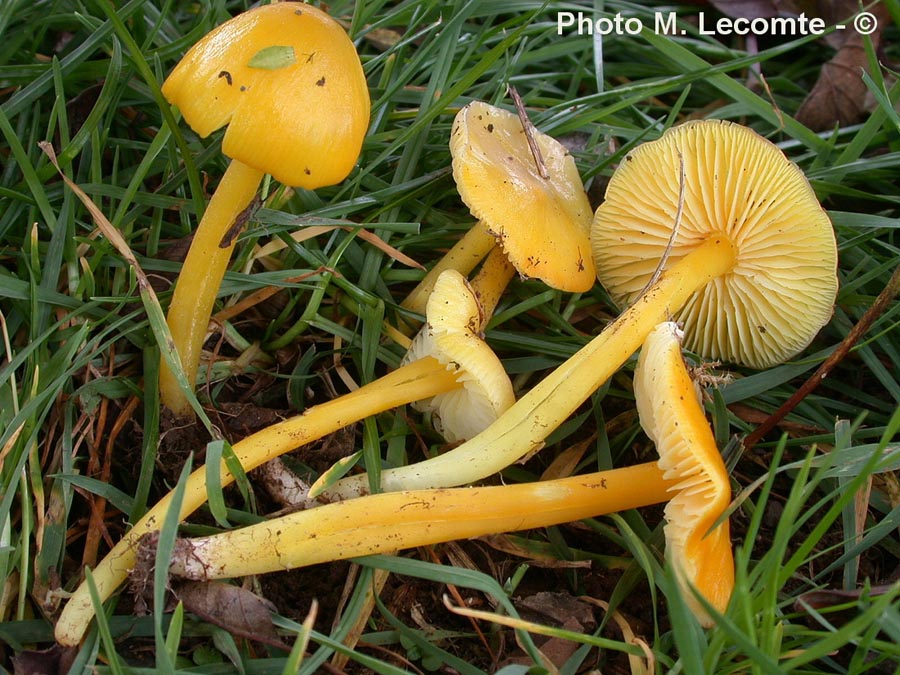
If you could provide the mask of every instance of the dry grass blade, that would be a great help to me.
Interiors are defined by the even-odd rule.
[[[359,226],[343,225],[311,225],[291,234],[291,237],[297,244],[320,235],[339,229],[349,232],[355,232],[359,238],[381,250],[390,257],[407,266],[424,270],[424,266],[395,248],[373,233]],[[287,244],[279,238],[260,248],[255,254],[255,258],[265,257],[285,248]]]
[[[164,358],[187,396],[188,401],[202,423],[213,438],[219,438],[220,433],[212,424],[196,397],[188,381],[164,317],[160,302],[145,272],[125,239],[87,194],[61,170],[51,143],[42,140],[38,145],[56,169],[63,180],[88,210],[101,233],[107,238],[124,260],[134,271],[140,294],[146,308],[151,327],[160,344]]]
[[[153,300],[158,303],[158,299],[143,270],[130,247],[121,234],[110,222],[89,196],[73,181],[66,176],[59,166],[54,149],[48,141],[42,141],[38,145],[56,169],[63,180],[88,210],[98,228],[134,270],[139,286],[143,292],[149,293]]]
[[[611,615],[614,621],[619,628],[626,642],[639,647],[643,650],[645,655],[644,660],[635,655],[629,654],[628,657],[632,675],[649,675],[655,672],[655,658],[648,644],[642,639],[637,637],[626,618],[619,611],[613,611]],[[609,612],[609,604],[601,600],[589,597],[581,597],[582,600],[598,606],[606,612]]]
[[[509,94],[513,100],[516,111],[523,127],[529,148],[534,158],[539,175],[546,180],[549,176],[542,154],[535,140],[535,128],[528,115],[523,102],[517,90],[513,86],[509,85],[507,89]]]

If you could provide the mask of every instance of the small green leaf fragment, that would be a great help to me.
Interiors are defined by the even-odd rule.
[[[313,499],[324,492],[335,482],[346,474],[357,462],[362,455],[362,451],[358,451],[339,460],[331,467],[322,474],[310,487],[308,494],[309,499]]]
[[[275,70],[287,67],[296,63],[296,57],[293,47],[287,46],[274,45],[262,49],[252,56],[247,65],[251,68],[269,70]]]

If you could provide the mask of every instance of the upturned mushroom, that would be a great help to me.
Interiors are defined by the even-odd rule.
[[[574,160],[563,145],[548,135],[535,130],[531,133],[540,163],[531,148],[521,119],[515,114],[481,101],[473,101],[461,109],[454,119],[450,141],[453,175],[461,198],[478,221],[469,232],[402,303],[405,308],[421,312],[437,272],[449,266],[468,274],[486,254],[487,258],[473,284],[489,315],[515,271],[527,278],[537,278],[554,288],[568,292],[585,292],[595,283],[595,271],[590,255],[591,208]]]
[[[682,358],[682,332],[674,322],[663,322],[652,331],[642,347],[634,375],[634,394],[642,428],[655,445],[659,456],[658,465],[667,480],[673,481],[672,497],[665,506],[666,555],[689,607],[702,625],[710,627],[713,620],[697,598],[698,593],[720,614],[726,610],[734,585],[734,565],[728,518],[720,521],[731,500],[731,488],[727,471],[702,408],[700,388],[691,378]]]
[[[362,419],[410,402],[431,400],[428,404],[448,440],[465,439],[481,431],[514,402],[513,389],[500,361],[481,337],[483,314],[465,278],[451,270],[441,275],[427,306],[428,324],[414,343],[414,348],[401,367],[379,379],[343,396],[310,408],[300,415],[257,432],[233,445],[233,452],[245,471]],[[142,534],[158,529],[172,502],[174,492],[168,494],[140,519],[93,570],[93,577],[100,600],[106,600],[126,578],[135,561],[135,545]],[[55,631],[57,641],[65,646],[79,643],[93,615],[93,607],[87,584],[83,582],[69,599],[57,623]],[[201,467],[189,476],[184,487],[180,518],[186,518],[207,500],[207,467]],[[219,471],[221,486],[234,482],[234,476],[223,461]]]
[[[193,46],[164,82],[161,91],[169,102],[176,105],[189,125],[203,138],[227,124],[222,140],[222,152],[232,159],[198,226],[176,284],[166,319],[190,387],[195,385],[201,350],[215,299],[238,236],[265,173],[287,185],[311,190],[343,181],[356,162],[368,127],[370,103],[366,80],[355,47],[341,26],[321,10],[300,2],[281,2],[253,8],[220,25]],[[161,400],[176,416],[189,417],[192,409],[171,370],[163,363],[160,376]]]
[[[651,333],[641,353],[635,375],[635,394],[642,426],[655,443],[660,456],[657,462],[560,479],[505,486],[415,490],[378,494],[322,506],[207,537],[179,540],[169,570],[179,576],[202,580],[234,577],[278,571],[324,562],[490,534],[555,525],[668,500],[665,531],[667,552],[680,584],[697,590],[719,613],[726,609],[733,584],[733,566],[727,520],[706,534],[730,503],[730,483],[697,394],[681,355],[680,332],[673,323],[664,323]],[[691,608],[703,625],[710,625],[710,618],[692,592],[688,596]]]
[[[706,358],[723,358],[758,369],[788,358],[808,344],[830,316],[836,293],[836,243],[831,224],[803,173],[773,144],[747,128],[726,122],[709,121],[684,124],[633,150],[612,176],[605,201],[595,213],[594,244],[598,270],[610,270],[638,295],[616,320],[524,395],[486,431],[446,453],[412,465],[382,471],[381,488],[385,491],[461,485],[481,480],[540,448],[547,436],[629,359],[656,325],[677,315],[683,318],[686,335],[696,337],[692,349]],[[356,497],[369,491],[366,476],[349,476],[322,491],[333,498]],[[683,220],[667,265],[641,294],[664,256],[664,243],[676,223],[681,193],[679,175],[684,165]],[[642,274],[643,281],[628,281]]]
[[[668,307],[672,317],[685,325],[685,347],[712,359],[738,363],[760,369],[780,363],[803,350],[831,316],[837,289],[837,254],[833,228],[804,175],[776,146],[747,127],[723,121],[709,120],[686,123],[668,130],[660,139],[640,146],[627,155],[607,186],[605,201],[596,211],[591,237],[598,278],[614,299],[626,306],[634,302],[653,277],[660,260],[667,254],[667,269],[675,269],[690,252],[709,249],[695,260],[689,281],[697,287],[681,307]],[[708,271],[721,269],[712,282],[705,281]],[[683,192],[680,178],[683,166]]]

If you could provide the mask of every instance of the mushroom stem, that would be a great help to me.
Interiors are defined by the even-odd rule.
[[[478,221],[438,262],[400,304],[407,310],[424,314],[427,301],[440,274],[447,269],[453,269],[459,271],[463,276],[467,276],[495,246],[496,238],[489,232],[487,227],[482,221]]]
[[[313,407],[301,414],[255,433],[233,445],[233,451],[244,470],[248,471],[271,459],[336,431],[354,422],[397,406],[434,396],[464,386],[456,381],[458,374],[431,357],[423,357],[345,395]],[[141,535],[159,528],[172,502],[174,491],[164,497],[137,522],[133,527],[112,549],[92,572],[100,601],[105,601],[126,578],[135,561],[136,544]],[[87,584],[83,581],[64,607],[55,631],[57,641],[64,645],[78,645],[94,613]],[[206,467],[200,467],[187,478],[179,519],[184,519],[207,501]],[[234,477],[223,462],[220,468],[221,486],[233,483]]]
[[[497,246],[491,250],[480,269],[471,282],[471,286],[481,305],[486,324],[494,312],[504,291],[516,272],[515,267],[501,247]]]
[[[178,278],[167,316],[167,321],[174,345],[191,388],[195,387],[202,346],[210,320],[214,302],[229,262],[237,235],[227,237],[231,228],[239,224],[238,219],[251,203],[264,174],[258,170],[234,159],[226,171],[198,226]],[[160,371],[160,395],[162,403],[179,417],[191,417],[193,414],[188,400],[168,366],[163,361]]]
[[[382,471],[382,490],[389,491],[444,487],[467,484],[493,474],[541,447],[546,437],[567,418],[636,351],[657,324],[666,320],[683,306],[697,289],[730,271],[736,260],[736,246],[727,235],[713,235],[663,273],[654,285],[596,337],[523,396],[484,431],[448,452],[419,463]],[[357,497],[368,493],[368,481],[365,475],[343,478],[329,487],[314,485],[312,493],[334,499]]]
[[[285,570],[318,563],[503,532],[544,527],[667,501],[674,481],[666,480],[654,461],[640,465],[555,480],[503,486],[416,490],[377,494],[297,512],[251,526],[201,538],[179,540],[169,570],[180,576],[201,580],[236,577]]]

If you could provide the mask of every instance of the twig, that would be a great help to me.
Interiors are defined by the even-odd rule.
[[[523,126],[526,139],[534,159],[539,175],[546,180],[549,176],[542,155],[534,137],[536,130],[533,124],[528,116],[522,100],[516,89],[512,85],[508,85],[508,92],[513,100],[518,116]]]
[[[900,291],[900,266],[898,266],[885,286],[872,304],[830,355],[824,360],[813,374],[794,393],[788,400],[755,429],[744,438],[742,443],[745,450],[750,450],[826,378],[834,367],[840,362],[883,312]]]

